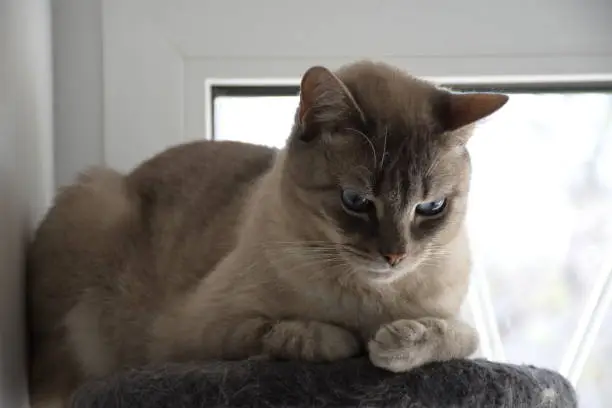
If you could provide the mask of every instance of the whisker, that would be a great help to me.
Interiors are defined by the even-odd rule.
[[[330,258],[328,259],[311,259],[310,262],[297,263],[294,267],[281,271],[282,273],[289,274],[305,269],[311,269],[320,266],[323,268],[328,267],[326,268],[332,267],[339,264],[340,258]]]
[[[384,138],[383,147],[383,151],[380,164],[380,168],[379,171],[383,171],[385,159],[386,159],[388,155],[387,148],[388,128],[388,126],[385,126]]]
[[[377,158],[376,151],[375,147],[373,143],[364,133],[357,129],[351,128],[347,128],[346,130],[353,132],[363,137],[368,143],[372,151],[374,164],[374,169],[378,168],[377,163]]]

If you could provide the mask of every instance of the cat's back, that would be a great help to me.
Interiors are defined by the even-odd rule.
[[[166,269],[185,271],[178,286],[189,285],[213,268],[235,245],[237,228],[244,210],[243,206],[255,182],[271,168],[277,150],[262,146],[236,142],[197,141],[173,147],[144,162],[126,177],[128,187],[139,198],[142,217],[146,225],[153,247],[153,252],[157,261],[155,267],[163,274]]]
[[[208,141],[204,140],[179,145],[166,150],[139,165],[127,177],[128,186],[134,190],[143,202],[144,208],[159,207],[186,206],[196,202],[201,214],[215,210],[233,200],[238,196],[246,192],[254,182],[270,168],[276,154],[276,150],[263,146],[231,141]]]
[[[76,295],[91,287],[113,287],[116,281],[135,282],[134,287],[149,281],[151,293],[156,288],[181,289],[192,283],[214,266],[232,247],[244,200],[254,182],[270,168],[276,151],[266,147],[234,142],[197,141],[172,147],[147,160],[125,176],[111,169],[95,168],[82,173],[75,183],[60,190],[35,235],[28,254],[30,296],[46,316],[51,297],[61,299],[52,304],[58,309],[53,318],[43,318],[41,324],[53,321],[74,305]]]

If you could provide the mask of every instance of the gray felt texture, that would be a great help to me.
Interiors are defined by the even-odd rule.
[[[479,407],[516,407],[520,408],[577,407],[575,391],[565,378],[555,372],[530,366],[503,364],[482,360],[460,360],[430,364],[404,374],[394,374],[375,368],[363,357],[327,364],[314,364],[295,362],[254,361],[209,363],[197,365],[172,365],[131,370],[86,384],[75,393],[72,408],[139,408],[264,407],[406,407],[414,408]]]

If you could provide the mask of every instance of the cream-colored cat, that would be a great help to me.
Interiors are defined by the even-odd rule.
[[[452,93],[383,64],[359,61],[333,73],[322,67],[311,67],[302,78],[299,109],[286,148],[279,151],[247,144],[201,141],[178,146],[153,157],[125,176],[108,169],[93,169],[83,174],[75,184],[62,190],[39,229],[30,250],[28,271],[32,350],[32,397],[37,406],[53,400],[66,402],[74,389],[85,380],[128,367],[172,361],[265,357],[327,362],[367,352],[375,365],[394,371],[405,371],[427,362],[468,356],[478,347],[475,331],[456,317],[468,286],[470,259],[463,225],[470,174],[469,157],[465,147],[473,123],[502,107],[508,96],[482,93]]]

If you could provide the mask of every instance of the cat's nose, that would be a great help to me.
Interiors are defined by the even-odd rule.
[[[398,253],[394,254],[383,254],[383,256],[386,260],[391,266],[395,266],[401,262],[405,257],[406,259],[406,253]]]

